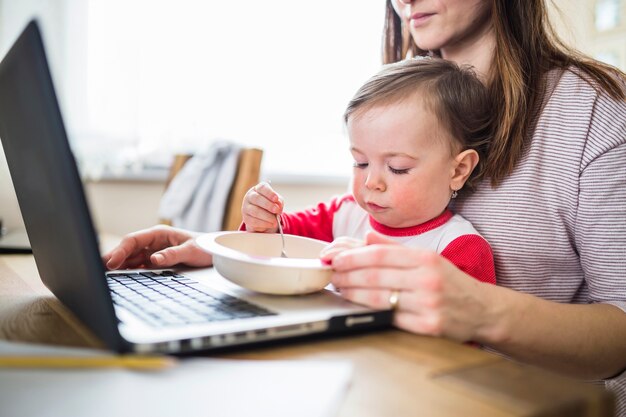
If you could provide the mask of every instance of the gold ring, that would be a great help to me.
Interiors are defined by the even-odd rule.
[[[388,300],[390,305],[390,309],[392,310],[396,310],[399,304],[400,290],[392,290],[391,292]]]

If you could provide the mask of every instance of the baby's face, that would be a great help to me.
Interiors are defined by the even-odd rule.
[[[416,99],[395,104],[375,106],[352,115],[348,121],[351,150],[354,159],[353,190],[356,201],[364,209],[379,223],[393,228],[414,226],[425,222],[441,214],[448,205],[452,191],[451,182],[456,169],[455,155],[451,145],[452,141],[445,129],[440,128],[437,118]]]

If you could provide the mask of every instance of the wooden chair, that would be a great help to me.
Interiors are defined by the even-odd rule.
[[[242,148],[239,153],[237,169],[228,197],[222,223],[222,230],[237,230],[242,222],[241,209],[242,202],[245,195],[248,190],[259,182],[261,164],[263,153],[262,149],[252,148]],[[193,156],[189,154],[178,154],[175,157],[170,169],[166,183],[166,188],[186,163]],[[162,218],[161,223],[171,225],[171,221]]]

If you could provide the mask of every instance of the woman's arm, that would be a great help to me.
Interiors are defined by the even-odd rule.
[[[476,340],[492,347],[516,359],[572,376],[589,380],[610,378],[626,370],[626,312],[612,305],[599,303],[595,304],[560,304],[500,287],[486,288],[486,293],[493,292],[486,297],[491,304],[489,316],[493,319],[480,328]]]
[[[491,347],[516,359],[580,378],[601,379],[616,375],[626,369],[626,313],[614,306],[602,304],[586,305],[559,304],[501,287],[481,283],[462,272],[445,259],[433,252],[382,243],[375,233],[368,236],[368,246],[345,251],[334,257],[332,264],[335,271],[333,283],[346,299],[376,308],[388,308],[392,290],[401,290],[394,321],[397,327],[419,334],[441,336],[461,341],[474,341]]]

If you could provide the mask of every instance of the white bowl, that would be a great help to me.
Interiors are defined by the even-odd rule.
[[[280,234],[270,233],[228,232],[216,232],[203,235],[196,239],[200,247],[213,255],[214,266],[223,277],[245,288],[262,293],[284,295],[306,294],[319,291],[329,284],[332,272],[330,266],[323,264],[319,258],[320,251],[329,243],[313,239],[292,235],[285,235],[285,248],[288,258],[280,258],[282,242]]]

